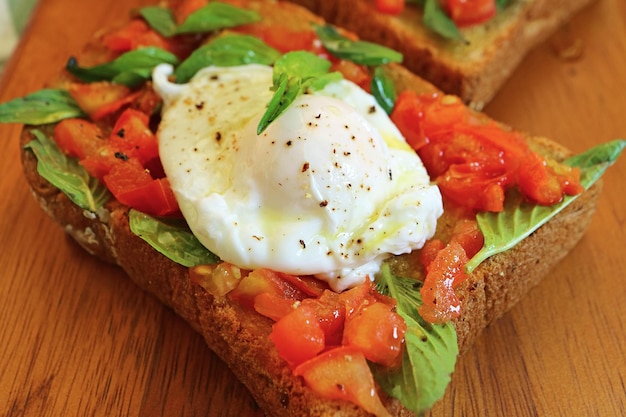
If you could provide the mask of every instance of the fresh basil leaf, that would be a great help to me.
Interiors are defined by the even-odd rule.
[[[209,43],[197,49],[184,61],[175,70],[176,81],[179,83],[185,83],[195,75],[197,71],[205,67],[213,65],[224,67],[251,64],[255,64],[272,65],[278,58],[281,53],[272,48],[258,38],[250,35],[234,34],[230,34],[216,38]]]
[[[445,38],[449,39],[462,41],[464,39],[460,31],[456,25],[443,9],[439,1],[440,0],[426,0],[424,5],[423,22],[426,27]]]
[[[274,94],[270,101],[266,110],[257,127],[257,134],[261,134],[279,115],[283,113],[294,100],[309,89],[318,90],[331,82],[341,79],[341,74],[337,72],[329,73],[330,62],[309,52],[303,51],[294,51],[284,55],[275,62],[273,72],[273,86]]]
[[[384,67],[379,66],[375,68],[371,84],[371,92],[380,106],[384,109],[387,114],[391,114],[395,105],[396,97],[397,97],[394,83],[385,72]]]
[[[454,326],[451,322],[442,325],[429,323],[422,319],[418,312],[423,300],[419,291],[421,283],[413,279],[395,276],[390,271],[388,264],[384,264],[376,285],[379,291],[394,298],[397,302],[397,311],[402,317],[407,325],[402,363],[399,369],[390,370],[373,366],[375,378],[382,388],[391,396],[401,401],[404,406],[419,415],[431,408],[433,404],[443,396],[451,378],[459,351],[456,332]]]
[[[91,212],[95,212],[109,200],[111,195],[106,187],[96,179],[90,176],[75,158],[68,158],[58,147],[56,143],[39,130],[31,130],[35,138],[24,147],[31,150],[37,158],[37,171],[41,176],[68,196],[73,203],[82,208]]]
[[[139,10],[140,15],[144,18],[151,28],[160,34],[166,37],[170,37],[176,34],[178,27],[173,14],[171,10],[167,8],[158,6],[146,6]]]
[[[506,197],[504,211],[498,213],[482,212],[477,215],[478,224],[484,236],[485,242],[483,247],[466,265],[466,270],[469,274],[486,259],[496,254],[509,250],[556,215],[575,200],[579,195],[565,196],[560,203],[550,206],[544,206],[521,202],[517,199]],[[626,146],[626,140],[619,139],[595,147],[579,155],[567,159],[564,163],[581,169],[581,184],[586,190],[590,187],[603,175],[607,168],[615,162]]]
[[[512,0],[496,0],[496,6],[498,11],[502,10],[507,7],[511,4]]]
[[[158,219],[131,208],[129,215],[129,223],[131,231],[148,243],[156,250],[173,261],[187,267],[191,267],[202,264],[213,264],[218,262],[219,258],[203,246],[191,232],[184,221],[177,221],[173,219]]]
[[[0,123],[20,123],[34,125],[39,125],[53,123],[67,118],[80,117],[86,116],[85,114],[66,90],[58,89],[44,89],[20,98],[18,98],[2,104],[0,104]]]
[[[240,8],[224,3],[214,1],[194,12],[178,27],[177,33],[181,34],[188,33],[200,33],[212,31],[220,29],[234,27],[259,21],[261,18],[257,12]]]
[[[172,65],[177,65],[178,61],[177,57],[171,53],[160,48],[154,47],[145,47],[124,53],[114,60],[107,63],[88,68],[80,67],[77,61],[74,57],[70,58],[66,65],[66,69],[72,74],[82,80],[88,82],[102,81],[103,80],[116,82],[131,86],[150,78],[152,69],[159,64],[164,63],[168,63]]]
[[[393,62],[401,62],[403,58],[401,53],[386,47],[374,43],[363,41],[355,41],[343,36],[333,27],[329,25],[313,25],[317,35],[326,49],[332,54],[337,57],[359,64],[371,66],[381,65]]]

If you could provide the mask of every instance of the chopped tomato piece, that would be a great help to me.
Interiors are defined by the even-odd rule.
[[[114,112],[123,106],[131,103],[136,95],[131,95],[131,90],[122,84],[118,84],[107,81],[99,81],[101,82],[83,83],[73,83],[69,85],[68,91],[77,103],[79,107],[93,119],[98,120],[105,116]]]
[[[90,155],[94,155],[102,145],[106,143],[105,136],[100,127],[93,123],[83,119],[71,118],[73,119],[65,119],[61,121],[55,126],[54,133],[54,137],[55,141],[61,150],[68,156],[82,159]]]
[[[375,0],[375,5],[378,11],[384,13],[393,15],[397,15],[401,13],[404,9],[406,0]]]
[[[392,120],[405,137],[408,143],[413,149],[418,150],[427,143],[420,121],[423,117],[423,105],[414,92],[408,90],[403,92],[398,96],[393,110],[390,116]]]
[[[520,133],[512,131],[485,116],[466,107],[457,97],[438,94],[417,95],[410,92],[403,92],[399,96],[391,117],[410,144],[418,153],[431,177],[437,184],[446,200],[472,211],[499,211],[503,209],[506,190],[517,185],[524,196],[534,201],[552,204],[562,198],[563,194],[580,192],[581,188],[575,174],[567,175],[559,176],[555,169],[539,166],[536,158],[541,158],[532,152]],[[535,166],[538,172],[532,172]]]
[[[283,53],[299,50],[309,51],[318,55],[327,55],[327,53],[319,41],[315,32],[310,30],[296,31],[286,26],[280,25],[269,25],[261,23],[254,23],[233,28],[234,31],[256,36],[262,40],[268,45]]]
[[[190,281],[195,284],[199,285],[209,293],[214,296],[224,296],[238,285],[242,277],[242,273],[241,269],[227,262],[220,262],[220,263],[208,265],[198,265],[189,269]]]
[[[255,296],[253,302],[253,307],[258,313],[275,321],[278,321],[293,311],[298,302],[290,299],[287,299],[277,294],[270,292],[264,292]]]
[[[428,265],[426,275],[423,286],[420,291],[422,295],[423,303],[419,310],[420,315],[426,320],[433,323],[444,323],[460,315],[460,303],[454,291],[454,289],[467,278],[464,267],[469,260],[462,246],[457,242],[450,242],[445,248],[439,251],[435,259]]]
[[[112,166],[111,170],[103,178],[104,182],[115,198],[123,204],[134,208],[147,214],[160,216],[173,215],[178,215],[179,211],[176,199],[167,179],[165,178],[153,179],[149,172],[143,168],[139,162],[135,159],[128,159]]]
[[[149,27],[143,19],[137,18],[132,20],[127,24],[121,28],[105,35],[103,39],[103,44],[112,51],[120,53],[127,52],[142,47],[154,46],[163,49],[170,50],[171,46],[167,40],[155,31]]]
[[[455,224],[452,234],[451,241],[459,243],[463,248],[468,258],[472,258],[484,245],[484,237],[475,218],[470,219],[461,219]]]
[[[343,344],[347,346],[355,346],[362,352],[368,360],[388,367],[397,366],[401,358],[406,325],[402,317],[393,311],[393,306],[380,302],[375,302],[363,306],[345,322]]]
[[[380,417],[391,417],[378,396],[374,379],[365,357],[357,348],[349,346],[331,349],[303,363],[294,370],[295,375],[302,376],[306,384],[317,393],[325,398],[349,401],[358,405],[368,412]]]
[[[183,0],[173,5],[172,9],[175,19],[178,24],[184,23],[187,18],[193,13],[208,4],[208,0]]]
[[[313,308],[306,305],[301,305],[275,323],[272,328],[272,331],[269,337],[276,347],[280,355],[290,366],[294,367],[314,357],[324,349],[325,345],[324,333],[320,326]]]
[[[331,71],[337,71],[341,72],[344,78],[355,83],[368,92],[371,90],[371,80],[372,78],[364,66],[345,60],[335,60],[331,68]]]
[[[144,113],[135,109],[129,108],[122,113],[115,124],[111,135],[110,146],[117,152],[122,152],[126,157],[136,158],[144,165],[148,162],[158,157],[158,143],[155,134],[149,129],[149,117]]]
[[[463,27],[483,23],[489,20],[495,16],[497,9],[495,0],[446,0],[446,9],[451,18],[459,27]]]
[[[254,307],[256,297],[263,293],[270,293],[292,301],[304,299],[306,295],[295,286],[288,281],[291,280],[288,274],[277,272],[264,268],[260,268],[252,271],[242,279],[238,286],[228,295],[235,301],[243,305],[250,307]]]

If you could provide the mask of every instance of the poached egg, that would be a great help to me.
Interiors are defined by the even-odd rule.
[[[174,69],[162,63],[153,72],[154,88],[164,101],[158,136],[160,158],[182,212],[191,230],[203,245],[222,259],[244,269],[267,268],[295,275],[313,275],[325,281],[336,291],[342,291],[375,276],[385,258],[420,248],[434,234],[437,218],[444,212],[438,187],[432,185],[421,161],[374,98],[355,84],[346,80],[332,82],[322,90],[300,96],[258,136],[255,130],[272,96],[272,67],[260,65],[204,68],[186,84],[175,84],[168,80]]]

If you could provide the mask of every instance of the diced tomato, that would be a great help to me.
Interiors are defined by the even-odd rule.
[[[310,30],[306,30],[296,31],[286,26],[280,25],[269,25],[261,23],[254,23],[233,28],[234,31],[251,35],[258,37],[268,45],[283,53],[299,50],[309,51],[317,55],[322,55],[327,56],[327,53],[319,41],[314,31]]]
[[[375,5],[378,11],[384,13],[393,15],[397,15],[401,13],[404,9],[406,0],[375,0]]]
[[[506,190],[517,185],[526,198],[549,205],[561,199],[564,193],[576,193],[582,191],[574,171],[570,175],[567,168],[563,168],[563,176],[556,173],[558,168],[548,168],[540,157],[532,152],[520,133],[515,132],[468,108],[457,97],[438,94],[427,94],[419,95],[409,92],[404,92],[399,95],[391,117],[412,147],[416,150],[430,175],[437,184],[446,200],[473,211],[499,211],[503,209]]]
[[[431,239],[426,242],[421,250],[420,255],[420,261],[426,270],[431,263],[436,257],[439,252],[445,247],[445,243],[439,239]]]
[[[520,188],[523,194],[532,201],[541,205],[552,205],[561,201],[564,193],[569,194],[576,194],[583,191],[579,181],[579,170],[564,166],[560,169],[563,174],[559,175],[548,163],[545,159],[536,154],[530,153],[522,162],[522,167],[519,171],[518,176],[518,180]]]
[[[399,365],[406,331],[406,324],[400,315],[393,311],[393,307],[381,302],[374,302],[362,307],[346,321],[344,329],[343,345],[357,347],[369,361],[390,367]]]
[[[371,90],[371,82],[372,78],[367,70],[364,66],[356,64],[353,62],[345,60],[332,60],[334,61],[331,67],[331,71],[337,71],[341,72],[344,78],[355,83],[368,92]]]
[[[255,303],[255,298],[262,293],[271,293],[292,301],[304,299],[306,295],[288,281],[290,279],[288,274],[277,272],[264,268],[260,268],[252,271],[242,279],[238,286],[228,295],[232,300],[248,307],[253,308]]]
[[[391,416],[382,403],[377,393],[374,379],[365,357],[357,348],[350,346],[331,349],[303,363],[294,370],[295,375],[302,376],[306,384],[317,393],[325,398],[349,401],[358,405],[368,412],[380,417]]]
[[[422,295],[423,303],[419,310],[420,315],[426,320],[433,323],[444,323],[460,315],[460,303],[453,289],[468,278],[463,267],[469,260],[462,246],[457,242],[450,242],[445,248],[438,252],[437,257],[429,264],[423,286],[420,291]]]
[[[199,285],[203,288],[210,294],[217,297],[225,295],[238,285],[242,277],[242,273],[241,269],[227,262],[219,262],[221,263],[206,265],[199,265],[189,268],[190,281],[195,284]]]
[[[324,333],[317,319],[314,308],[306,305],[301,305],[275,323],[272,328],[272,331],[269,337],[276,347],[280,355],[290,366],[294,367],[314,357],[324,349],[325,345],[325,340]]]
[[[495,16],[497,9],[495,0],[446,0],[446,9],[451,18],[456,24],[457,26],[462,27],[483,23],[489,20]]]
[[[253,302],[253,307],[258,313],[275,321],[278,321],[293,311],[299,301],[292,300],[271,292],[264,292],[255,296]]]
[[[326,346],[337,346],[341,345],[343,335],[343,331],[346,314],[345,306],[341,301],[339,295],[332,291],[328,290],[319,298],[312,298],[303,300],[301,304],[309,306],[314,309],[318,322],[325,335]]]
[[[394,108],[390,116],[392,120],[405,137],[408,143],[413,149],[417,150],[424,146],[427,142],[420,121],[423,117],[423,105],[414,92],[406,90],[398,95]]]
[[[93,119],[96,120],[100,119],[106,115],[114,112],[123,106],[131,103],[135,97],[131,95],[131,91],[127,86],[106,81],[86,83],[71,83],[67,90],[77,103],[79,107]]]
[[[467,218],[465,219],[460,219],[455,225],[452,234],[451,241],[459,243],[463,248],[468,258],[471,259],[484,245],[484,237],[475,218],[471,219]]]
[[[103,178],[104,183],[119,202],[134,208],[147,214],[162,216],[178,214],[178,206],[173,192],[166,178],[153,179],[149,172],[135,159],[130,159],[120,162],[112,166],[110,170]]]
[[[142,19],[136,17],[123,27],[113,32],[106,34],[102,40],[104,45],[113,51],[121,53],[136,49],[140,47],[145,47],[152,46],[168,50],[171,50],[171,45],[165,38],[149,27],[147,23]]]
[[[115,151],[124,153],[127,157],[136,158],[145,166],[146,163],[158,157],[158,143],[155,134],[149,129],[149,117],[144,113],[135,109],[129,108],[124,111],[117,120],[113,128],[111,135],[110,145]]]
[[[94,155],[102,145],[106,143],[104,134],[100,128],[95,124],[83,119],[73,118],[71,119],[65,119],[61,121],[55,126],[54,133],[54,137],[55,141],[61,150],[70,157],[75,157],[82,159],[90,155]]]
[[[175,20],[178,24],[184,23],[187,18],[193,13],[208,4],[208,0],[182,0],[173,5],[173,8],[172,8]]]

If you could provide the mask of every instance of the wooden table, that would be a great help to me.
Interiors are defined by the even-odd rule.
[[[75,416],[260,416],[252,398],[190,328],[167,309],[132,285],[120,270],[89,257],[44,214],[29,193],[21,173],[18,144],[19,125],[0,125],[0,133],[6,153],[0,168],[0,230],[2,277],[0,281],[0,416],[12,417]],[[507,315],[485,331],[471,351],[460,359],[447,396],[434,409],[431,416],[626,416],[626,259],[626,158],[622,158],[605,176],[605,188],[589,232],[571,254],[535,289]],[[555,138],[577,152],[598,143],[626,136],[626,3],[622,0],[600,0],[582,12],[560,32],[559,39],[572,43],[582,42],[583,54],[578,60],[566,61],[553,47],[556,37],[533,52],[485,111],[517,128]],[[96,29],[126,16],[128,8],[150,0],[83,2],[68,0],[41,0],[26,34],[0,82],[0,98],[2,102],[39,89]]]

